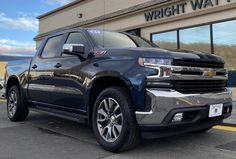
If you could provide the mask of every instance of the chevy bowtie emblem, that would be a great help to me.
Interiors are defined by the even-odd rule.
[[[204,71],[203,76],[212,77],[216,76],[216,71],[215,71],[211,69],[212,70]]]

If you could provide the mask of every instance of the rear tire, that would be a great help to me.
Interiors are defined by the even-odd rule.
[[[139,143],[140,139],[140,132],[138,128],[133,108],[132,109],[130,98],[127,92],[124,88],[120,87],[110,87],[101,92],[96,101],[94,106],[93,113],[93,129],[98,142],[105,150],[112,152],[120,152],[125,151],[134,147]]]
[[[19,88],[16,86],[12,86],[9,90],[7,96],[7,112],[8,118],[12,121],[16,122],[20,121],[24,121],[27,117],[29,112],[28,108],[23,108],[21,103],[22,103],[20,95]]]

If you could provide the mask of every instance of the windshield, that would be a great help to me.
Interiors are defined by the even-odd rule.
[[[129,35],[122,33],[114,32],[110,31],[92,30],[88,30],[88,31],[92,38],[98,46],[109,49],[114,48],[127,48],[146,47],[153,47],[155,46],[145,40],[136,36]]]

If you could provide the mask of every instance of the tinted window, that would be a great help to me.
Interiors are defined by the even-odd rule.
[[[135,42],[138,46],[139,47],[147,48],[154,47],[158,47],[156,45],[151,43],[152,42],[146,41],[146,40],[141,38],[137,36],[131,36],[131,37]]]
[[[109,31],[93,30],[89,30],[89,32],[92,38],[98,46],[100,46],[104,48],[128,48],[145,47],[153,47],[148,43],[143,40],[144,39],[139,39],[139,37],[132,37],[132,38],[125,34],[116,32]]]
[[[87,45],[87,41],[85,37],[84,37],[82,33],[70,33],[70,34],[66,42],[68,44],[82,44]]]
[[[85,47],[85,51],[87,52],[89,51],[89,47],[87,39],[86,39],[82,33],[70,33],[66,42],[66,44],[83,44]]]
[[[180,48],[183,49],[192,50],[201,51],[207,53],[211,53],[211,49],[210,26],[208,25],[204,26],[197,27],[185,29],[180,30],[179,35],[180,33]]]
[[[172,32],[168,32],[155,34],[152,35],[152,41],[160,47],[162,48],[169,49],[177,49],[177,31],[170,31]]]
[[[105,48],[122,48],[137,47],[134,41],[126,35],[124,34],[113,32],[104,31],[94,30],[89,30],[89,32],[97,45],[98,45]]]
[[[60,36],[53,37],[48,39],[48,40],[44,48],[41,56],[44,58],[58,57],[61,56],[62,44],[61,44],[63,36],[64,35],[60,35]]]

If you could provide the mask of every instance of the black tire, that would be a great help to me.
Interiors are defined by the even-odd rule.
[[[135,147],[139,142],[141,137],[140,136],[140,131],[137,125],[137,124],[133,108],[132,109],[130,98],[125,88],[119,87],[110,87],[101,92],[97,99],[96,100],[93,111],[93,129],[98,142],[105,150],[112,152],[120,152],[128,150]],[[97,120],[98,122],[98,110],[100,106],[105,99],[109,99],[107,100],[113,99],[116,101],[119,106],[119,113],[122,114],[122,129],[120,129],[120,131],[119,135],[115,141],[109,142],[104,139],[104,136],[102,136],[99,130]],[[111,134],[113,134],[114,138],[115,138],[114,132],[113,132],[115,128],[113,126]],[[116,106],[113,106],[113,114],[115,112],[114,107]],[[102,127],[99,128],[102,129]]]
[[[7,114],[9,119],[14,122],[23,121],[26,119],[29,113],[29,112],[28,108],[24,108],[22,107],[22,103],[20,94],[19,89],[17,86],[12,86],[9,90],[7,96]]]

